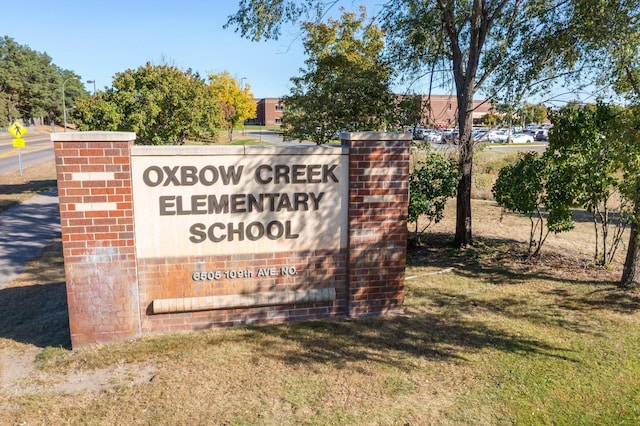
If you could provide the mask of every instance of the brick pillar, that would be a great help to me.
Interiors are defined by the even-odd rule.
[[[349,213],[348,262],[349,316],[377,315],[403,311],[406,256],[408,199],[409,151],[411,140],[410,134],[365,132],[361,133],[346,133],[342,135],[342,144],[349,146]]]
[[[123,340],[139,336],[140,331],[134,234],[134,225],[130,163],[130,150],[135,138],[135,133],[125,132],[63,132],[50,135],[55,149],[62,236],[71,338],[73,348],[93,343]]]

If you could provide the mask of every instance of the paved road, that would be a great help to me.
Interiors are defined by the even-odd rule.
[[[8,173],[19,170],[21,160],[23,169],[27,167],[43,163],[54,159],[53,143],[51,142],[49,133],[45,133],[31,132],[26,134],[24,138],[25,142],[25,147],[20,149],[13,147],[13,138],[7,131],[0,134],[0,173]]]
[[[240,134],[245,137],[249,137],[260,140],[266,142],[281,146],[294,146],[299,144],[310,145],[315,145],[315,143],[308,141],[289,141],[285,142],[281,135],[271,130],[247,130]],[[239,138],[237,131],[236,133],[236,138]]]
[[[52,189],[35,197],[24,203],[12,208],[0,215],[0,289],[6,287],[23,269],[26,263],[38,255],[52,240],[60,235],[60,224],[58,198],[56,189]]]

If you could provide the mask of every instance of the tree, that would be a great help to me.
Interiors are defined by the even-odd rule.
[[[440,153],[427,152],[425,158],[417,162],[409,177],[409,191],[410,191],[407,222],[415,223],[417,236],[422,233],[433,223],[438,223],[443,217],[447,199],[455,195],[459,175],[456,163],[444,158]],[[420,230],[418,222],[423,215],[427,218],[426,226]]]
[[[513,106],[520,104],[519,87],[529,87],[543,72],[552,74],[558,69],[571,68],[576,58],[567,53],[576,46],[563,43],[564,39],[556,34],[566,29],[564,22],[572,16],[566,2],[561,0],[544,2],[497,0],[452,1],[392,0],[386,4],[382,19],[387,30],[390,50],[398,55],[395,63],[411,75],[427,71],[441,69],[450,74],[458,103],[459,149],[459,164],[461,175],[457,193],[456,232],[454,242],[458,247],[472,244],[471,185],[475,142],[472,137],[473,97],[483,88],[496,99]],[[536,60],[554,54],[555,61],[544,62]]]
[[[614,2],[615,13],[608,13],[606,8],[593,6],[590,2],[584,0],[581,10],[593,19],[587,21],[585,32],[591,35],[590,42],[599,48],[592,55],[594,66],[598,71],[599,82],[603,85],[611,85],[616,93],[625,97],[631,106],[619,116],[618,125],[613,128],[616,134],[615,140],[619,142],[619,153],[622,157],[621,162],[624,166],[624,180],[621,188],[632,204],[632,217],[629,241],[620,286],[627,287],[640,285],[640,172],[640,121],[638,117],[640,110],[640,2],[636,0],[622,0]],[[596,29],[592,28],[594,22],[600,23]]]
[[[548,165],[548,158],[532,151],[521,155],[515,163],[506,166],[501,169],[492,190],[496,202],[505,209],[528,216],[530,223],[530,229],[528,249],[529,258],[537,257],[547,237],[550,232],[557,233],[567,231],[573,228],[573,222],[571,214],[565,202],[556,198],[548,196],[548,184],[549,178],[552,174]]]
[[[397,109],[398,115],[397,120],[400,128],[404,128],[405,126],[409,126],[415,130],[415,126],[429,124],[427,123],[422,123],[423,118],[425,115],[425,111],[430,112],[430,107],[429,100],[419,95],[405,95],[400,97],[397,103]]]
[[[498,114],[494,113],[489,113],[485,115],[477,122],[481,125],[487,126],[493,128],[498,126],[502,121],[502,116]]]
[[[77,100],[77,106],[73,114],[76,123],[79,130],[85,131],[90,130],[117,131],[121,129],[121,124],[123,121],[122,110],[116,103],[112,101],[113,95],[110,90],[98,92],[94,98],[85,98]]]
[[[571,104],[550,115],[554,126],[550,133],[549,146],[541,158],[535,152],[524,155],[514,164],[502,169],[493,188],[494,197],[500,205],[510,210],[528,215],[532,221],[530,247],[538,246],[531,255],[536,256],[547,235],[542,231],[546,214],[548,232],[560,232],[573,228],[574,208],[583,208],[591,213],[595,235],[594,261],[605,266],[612,262],[625,230],[632,218],[633,204],[628,196],[634,194],[640,160],[636,154],[629,156],[628,142],[621,137],[620,129],[634,128],[624,121],[631,117],[621,108],[599,103],[595,105],[583,105]],[[537,241],[533,239],[536,228],[539,232]]]
[[[611,128],[614,134],[614,139],[622,170],[623,177],[620,190],[631,203],[630,209],[631,213],[630,233],[620,286],[625,287],[640,286],[640,172],[640,116],[640,106],[635,105],[627,108],[618,116],[615,125]]]
[[[88,96],[76,74],[70,71],[61,69],[53,64],[48,55],[34,51],[27,46],[21,45],[10,37],[0,38],[0,126],[6,126],[16,119],[21,117],[26,124],[36,118],[42,117],[51,121],[62,121],[62,85],[67,79],[69,83],[65,85],[66,100],[71,106],[76,99]]]
[[[638,228],[640,224],[640,177],[638,171],[640,152],[640,137],[636,115],[640,110],[640,2],[636,0],[617,0],[595,3],[589,0],[575,0],[574,13],[576,18],[574,27],[587,46],[590,69],[595,78],[588,82],[595,81],[601,94],[605,94],[613,89],[614,93],[625,98],[629,107],[616,117],[617,125],[609,129],[614,133],[609,140],[618,147],[617,153],[621,155],[624,177],[620,188],[631,203],[632,219],[627,254],[620,283],[623,288],[640,284],[640,241]]]
[[[386,126],[393,103],[389,87],[391,68],[381,60],[381,53],[384,46],[381,30],[373,23],[365,23],[366,13],[362,9],[359,17],[352,13],[343,12],[340,20],[329,19],[326,24],[306,22],[303,26],[305,32],[304,47],[308,58],[305,62],[306,68],[301,76],[291,78],[293,85],[288,96],[282,97],[287,108],[283,116],[283,128],[286,139],[309,139],[321,145],[334,138],[339,131],[380,130]]]
[[[547,109],[544,105],[538,104],[525,103],[522,107],[517,110],[517,114],[520,119],[523,126],[529,123],[539,124],[547,119]]]
[[[621,188],[624,183],[621,171],[625,168],[618,151],[622,148],[612,132],[617,123],[621,109],[599,103],[595,105],[576,106],[570,105],[552,114],[553,129],[550,133],[549,145],[545,153],[555,171],[550,178],[549,191],[558,199],[565,199],[568,204],[586,209],[591,214],[595,233],[595,244],[594,259],[598,264],[607,265],[612,262],[624,232],[629,223],[630,216],[628,200]],[[614,212],[617,216],[614,221],[612,217]]]
[[[576,37],[575,25],[580,25],[579,21],[574,22],[573,2],[582,0],[515,1],[511,0],[463,0],[459,1],[391,0],[384,4],[381,19],[386,34],[388,57],[397,69],[414,76],[441,70],[451,75],[456,94],[458,108],[460,181],[458,185],[455,244],[463,247],[472,243],[471,180],[475,142],[472,137],[473,97],[483,86],[495,88],[495,94],[516,92],[516,82],[519,87],[529,87],[533,81],[549,81],[543,77],[554,74],[560,69],[572,69],[580,57],[581,40]],[[305,14],[320,17],[325,3],[321,1],[265,0],[240,0],[238,11],[230,17],[225,27],[235,26],[242,36],[256,40],[279,37],[281,22],[294,22]]]
[[[165,65],[156,65],[148,64],[135,70],[130,69],[116,75],[113,82],[113,87],[79,103],[73,114],[80,130],[112,130],[137,132],[138,143],[155,145],[174,144],[181,144],[188,138],[217,137],[217,129],[222,128],[222,116],[220,104],[215,92],[196,75],[189,71],[185,72],[173,66]]]
[[[248,85],[241,88],[229,72],[225,71],[221,73],[209,75],[209,85],[211,89],[220,102],[225,126],[227,128],[229,141],[233,141],[233,131],[234,127],[255,116],[256,106],[253,102],[253,96]]]

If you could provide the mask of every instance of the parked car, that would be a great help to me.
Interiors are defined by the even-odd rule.
[[[459,135],[459,131],[457,130],[451,130],[453,131],[448,131],[444,133],[443,138],[444,142],[452,144],[458,144],[460,136]]]
[[[442,143],[443,141],[443,136],[441,131],[434,129],[427,129],[427,130],[423,132],[424,136],[424,140],[433,143]]]
[[[539,129],[536,133],[534,138],[536,142],[537,141],[548,141],[548,129]]]
[[[475,141],[486,141],[485,134],[486,136],[487,132],[486,130],[474,130],[472,133],[472,139]]]
[[[533,142],[533,139],[531,135],[523,133],[516,133],[512,135],[509,138],[512,143],[529,143]]]
[[[415,140],[423,140],[424,138],[424,134],[427,129],[423,127],[419,126],[414,127],[416,128],[409,129],[410,132],[412,132],[414,141]]]
[[[485,135],[485,139],[490,142],[496,142],[503,143],[507,142],[508,137],[509,133],[505,130],[494,130],[489,132]]]

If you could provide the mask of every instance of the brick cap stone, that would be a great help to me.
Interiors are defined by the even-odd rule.
[[[340,140],[363,141],[410,141],[413,139],[413,135],[409,132],[402,133],[398,132],[344,132],[340,133]]]
[[[246,153],[253,155],[299,155],[345,155],[349,152],[348,148],[340,146],[320,145],[290,145],[286,146],[245,146]]]
[[[133,145],[131,152],[131,156],[192,156],[215,155],[244,155],[244,146],[229,146],[207,145],[203,146],[181,145],[160,145],[156,146],[152,145]]]
[[[284,146],[234,146],[230,145],[180,146],[159,146],[140,145],[132,147],[132,156],[181,156],[204,155],[311,155],[345,155],[349,152],[348,148],[337,146],[316,146],[306,145]]]
[[[66,142],[119,142],[134,141],[136,138],[136,132],[117,132],[95,131],[88,131],[86,132],[70,132],[50,133],[50,140],[53,142],[59,141]]]

